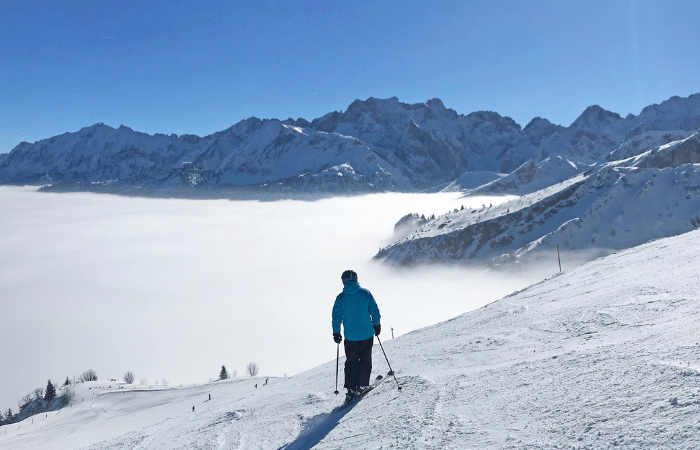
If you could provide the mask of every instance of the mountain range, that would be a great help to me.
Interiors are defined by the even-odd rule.
[[[567,128],[537,117],[523,128],[513,120],[493,112],[478,112],[462,115],[447,107],[438,99],[412,105],[399,102],[398,98],[357,100],[343,112],[332,112],[310,122],[304,119],[246,119],[227,129],[208,136],[145,134],[124,126],[114,128],[100,124],[33,143],[20,143],[0,163],[0,184],[48,184],[86,190],[97,188],[111,190],[135,187],[162,195],[187,195],[188,190],[244,189],[342,193],[393,191],[406,192],[422,191],[453,182],[466,173],[481,172],[509,173],[531,160],[536,164],[556,155],[579,164],[590,164],[603,160],[624,143],[638,142],[640,135],[655,131],[661,140],[680,131],[693,131],[700,127],[700,93],[686,98],[674,97],[658,105],[647,106],[638,116],[621,117],[598,106],[590,106]]]
[[[511,118],[485,111],[462,115],[444,106],[438,98],[414,105],[399,102],[398,98],[356,100],[343,112],[333,112],[311,121],[249,118],[210,136],[145,134],[124,126],[115,129],[102,123],[33,143],[21,143],[0,161],[0,184],[44,184],[47,191],[89,191],[177,197],[248,196],[343,195],[376,192],[461,192],[467,196],[515,195],[516,199],[493,207],[456,211],[428,220],[410,220],[402,223],[393,243],[374,256],[385,264],[407,266],[430,263],[517,264],[561,249],[574,257],[587,259],[655,239],[685,232],[700,227],[700,126],[700,93],[685,98],[677,97],[644,108],[639,115],[622,116],[591,105],[567,128],[537,117],[523,128]]]

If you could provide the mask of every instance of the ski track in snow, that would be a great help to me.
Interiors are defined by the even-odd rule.
[[[553,277],[472,312],[383,343],[403,390],[399,392],[390,378],[349,409],[333,412],[343,397],[334,395],[335,360],[288,379],[270,379],[270,384],[254,389],[255,380],[240,380],[156,391],[99,391],[96,396],[32,426],[27,422],[0,427],[0,449],[79,448],[93,450],[140,449],[414,449],[695,449],[700,448],[700,321],[700,282],[696,272],[700,262],[700,232],[692,232],[620,252]],[[386,373],[386,363],[379,347],[375,345],[373,375]],[[84,384],[77,395],[91,395]],[[212,402],[202,401],[211,391]]]

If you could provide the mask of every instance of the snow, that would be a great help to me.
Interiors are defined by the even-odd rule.
[[[592,105],[568,129],[539,118],[523,129],[511,119],[488,111],[460,116],[437,100],[410,106],[395,99],[356,101],[346,111],[295,124],[252,118],[207,137],[141,134],[125,126],[115,129],[99,124],[32,144],[22,143],[0,162],[5,181],[85,181],[116,184],[141,180],[172,188],[184,173],[183,161],[191,162],[188,184],[272,184],[288,190],[352,193],[374,190],[464,191],[468,208],[439,216],[376,255],[388,264],[487,261],[499,269],[538,255],[549,258],[561,245],[565,270],[579,256],[586,260],[630,248],[563,273],[462,316],[384,342],[404,389],[401,394],[387,382],[350,410],[331,412],[340,400],[331,394],[334,360],[290,378],[239,380],[163,389],[143,388],[103,382],[81,384],[74,405],[0,428],[0,448],[10,448],[374,448],[698,448],[697,410],[700,398],[697,327],[699,281],[693,270],[698,262],[700,214],[700,94],[684,99],[676,97],[625,118]],[[14,202],[3,217],[4,266],[0,280],[8,289],[10,312],[24,308],[22,289],[47,289],[45,277],[36,283],[20,282],[39,268],[37,255],[56,262],[62,275],[76,276],[127,254],[123,248],[71,273],[55,252],[90,254],[65,238],[74,234],[92,239],[111,233],[86,234],[70,207],[58,212],[71,218],[53,228],[64,233],[47,244],[34,243],[26,258],[12,258],[9,250],[24,252],[22,234],[8,233],[24,203]],[[493,272],[482,271],[477,279],[452,267],[459,290],[430,285],[421,274],[393,274],[411,295],[386,296],[387,318],[399,309],[406,322],[434,316],[446,298],[473,305],[475,290],[493,289]],[[325,218],[316,224],[308,214],[290,214],[290,203],[282,203],[274,218],[256,206],[243,205],[229,220],[245,217],[265,251],[290,254],[262,231],[270,220],[289,225],[291,216],[321,237],[327,230]],[[229,277],[224,262],[234,258],[245,283],[264,275],[271,293],[281,289],[280,278],[267,273],[269,260],[257,266],[239,256],[247,241],[231,254],[207,259],[212,275]],[[149,252],[165,257],[177,253],[157,240],[172,231],[155,220],[147,224]],[[128,288],[140,295],[169,292],[135,270],[115,279],[130,279]],[[172,288],[183,299],[208,292],[178,292],[177,283],[194,276],[185,265],[171,270]],[[285,349],[312,340],[306,331],[285,335]],[[386,373],[382,352],[374,348],[375,374]],[[78,283],[77,295],[99,299],[92,286]],[[343,238],[374,227],[364,224],[336,234]],[[478,208],[480,194],[507,194]],[[320,262],[315,272],[330,271],[337,259]],[[102,337],[95,335],[79,349],[86,353]],[[365,211],[362,199],[343,205]],[[201,207],[222,210],[221,204],[201,203]],[[52,319],[45,311],[35,325]],[[274,320],[268,309],[256,314]],[[328,216],[347,217],[346,209]],[[284,281],[299,283],[286,272]],[[138,237],[138,228],[124,227]],[[215,309],[216,317],[229,311]]]
[[[473,189],[496,180],[505,176],[506,174],[484,171],[478,172],[466,172],[462,175],[453,181],[445,184],[434,187],[426,192],[453,192]]]
[[[551,157],[536,164],[533,160],[527,162],[511,173],[471,189],[464,189],[466,195],[496,195],[500,194],[523,195],[532,193],[566,181],[583,171],[573,162],[561,157]]]
[[[470,204],[456,194],[381,194],[309,201],[256,202],[252,201],[149,199],[79,193],[65,194],[36,193],[32,188],[0,187],[0,327],[9,344],[0,347],[0,410],[16,409],[16,400],[33,389],[92,368],[101,376],[120,379],[127,369],[150,381],[165,377],[175,385],[205,381],[218,374],[222,364],[239,371],[252,359],[260,365],[262,374],[278,376],[296,374],[336,356],[327,352],[330,309],[341,288],[340,273],[349,268],[355,269],[381,305],[386,332],[398,336],[480,306],[541,279],[554,268],[538,273],[507,276],[476,270],[425,268],[405,273],[371,263],[370,257],[392,235],[396,221],[409,209],[432,214]],[[430,297],[430,310],[414,313]]]
[[[403,388],[399,394],[393,380],[388,380],[354,407],[341,412],[331,412],[342,400],[334,395],[335,360],[292,377],[271,379],[266,387],[259,380],[237,380],[165,389],[124,389],[101,382],[78,385],[76,404],[63,410],[0,428],[0,446],[4,449],[84,448],[98,450],[125,448],[318,449],[354,448],[441,449],[552,449],[556,448],[695,449],[700,445],[697,413],[700,402],[700,365],[697,361],[700,305],[700,281],[695,270],[700,262],[700,231],[657,240],[566,271],[474,311],[391,340],[385,331],[382,344]],[[388,371],[381,350],[375,344],[373,376]],[[329,340],[329,353],[336,349]]]
[[[588,107],[569,128],[554,125],[544,119],[536,118],[523,129],[510,118],[486,110],[463,115],[446,108],[439,99],[412,105],[399,102],[397,98],[355,100],[344,113],[334,112],[312,121],[246,119],[225,130],[204,137],[138,133],[125,125],[115,129],[101,123],[30,144],[22,142],[0,164],[0,183],[66,183],[76,189],[73,184],[118,180],[107,188],[111,192],[123,192],[124,187],[146,187],[147,194],[171,195],[176,188],[192,184],[181,174],[182,162],[190,161],[203,172],[197,186],[218,189],[234,186],[280,186],[294,192],[429,191],[475,188],[480,177],[464,176],[465,172],[482,173],[482,184],[499,176],[485,177],[487,172],[495,174],[512,172],[530,160],[537,164],[559,157],[570,162],[568,168],[552,172],[530,188],[540,187],[545,181],[558,182],[575,167],[608,161],[612,151],[614,159],[628,158],[658,145],[686,137],[700,127],[700,94],[685,98],[675,97],[661,104],[648,107],[638,116],[621,117],[596,106]],[[334,183],[319,174],[328,168],[348,163],[359,175],[350,183],[337,176]],[[306,175],[305,183],[290,183],[288,179]],[[194,195],[184,189],[177,196]]]
[[[378,252],[375,258],[387,264],[411,266],[437,262],[481,263],[498,264],[509,262],[520,264],[532,259],[551,258],[551,253],[560,246],[578,259],[587,260],[613,251],[635,246],[653,239],[684,233],[700,226],[700,133],[694,133],[687,137],[660,145],[622,160],[587,166],[579,166],[561,157],[553,157],[536,164],[531,160],[510,174],[471,190],[465,191],[465,195],[512,194],[520,197],[505,198],[494,207],[471,209],[441,216]],[[660,136],[647,133],[648,138],[664,142],[671,134]],[[624,149],[617,156],[630,153],[631,149]]]

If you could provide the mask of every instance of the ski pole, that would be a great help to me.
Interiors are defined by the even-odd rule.
[[[339,342],[337,345],[337,350],[336,369],[336,384],[335,395],[338,395],[339,393],[338,388],[337,390],[338,380],[338,370],[339,352]]]
[[[401,386],[399,385],[394,372],[391,367],[389,362],[378,335],[376,336],[381,348],[386,360],[390,370],[389,374],[393,376],[397,385],[398,390],[401,391]]]

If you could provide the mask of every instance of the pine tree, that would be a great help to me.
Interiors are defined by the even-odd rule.
[[[47,385],[45,392],[45,400],[50,403],[55,397],[56,399],[56,391],[54,386],[49,379]]]
[[[64,383],[64,386],[67,386],[71,384],[71,383],[68,377],[66,377],[66,379]]]
[[[220,374],[220,380],[224,380],[229,378],[229,376],[225,366],[222,365],[221,371]]]

